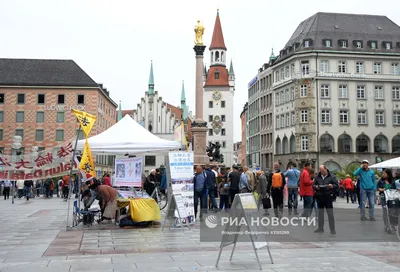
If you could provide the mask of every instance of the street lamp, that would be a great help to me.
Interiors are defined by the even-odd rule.
[[[16,157],[20,155],[20,150],[22,146],[21,141],[22,143],[22,137],[17,135],[13,137],[12,152],[13,163],[14,162],[15,162],[18,157]],[[14,199],[16,182],[15,181],[11,181],[13,186],[12,187],[12,204],[14,204]],[[10,181],[11,179],[11,170],[10,172]],[[14,153],[13,151],[14,149],[15,151]]]

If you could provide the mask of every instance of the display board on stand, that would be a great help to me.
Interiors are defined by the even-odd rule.
[[[168,219],[169,221],[169,230],[174,222],[175,225],[179,224],[182,228],[183,232],[185,226],[189,228],[190,230],[189,221],[187,220],[188,216],[184,202],[184,197],[180,194],[172,194],[172,196],[168,204],[167,210],[162,230],[163,232]]]
[[[231,262],[240,234],[248,235],[253,246],[254,252],[260,269],[261,271],[262,267],[258,255],[258,250],[266,248],[267,250],[272,264],[273,261],[267,240],[266,230],[261,228],[258,224],[253,224],[251,219],[260,216],[255,198],[252,193],[247,193],[243,194],[236,194],[229,213],[230,222],[240,222],[245,221],[245,224],[227,224],[224,231],[217,260],[216,267],[218,266],[223,248],[227,246],[233,245],[232,254],[231,252],[230,260]],[[245,231],[241,229],[245,227]]]
[[[194,186],[193,182],[194,170],[194,156],[192,152],[177,151],[179,152],[169,152],[168,161],[169,168],[168,175],[168,191],[169,195],[168,201],[173,198],[173,195],[179,194],[182,199],[183,208],[186,211],[182,221],[177,222],[176,226],[180,226],[181,223],[186,224],[186,223],[193,224],[195,219],[194,216],[194,192],[193,188]],[[175,211],[175,217],[178,218],[179,217],[177,211]]]
[[[142,157],[134,157],[132,158],[116,158],[115,163],[115,186],[120,187],[118,186],[135,187],[142,187],[142,176],[143,168]]]

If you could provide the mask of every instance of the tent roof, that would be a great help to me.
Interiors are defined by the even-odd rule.
[[[125,155],[125,154],[134,155],[144,153],[177,150],[183,146],[180,142],[161,139],[144,128],[128,115],[125,115],[121,120],[105,131],[88,139],[91,151],[96,154]],[[78,141],[77,150],[83,150],[85,143],[85,139]]]
[[[390,169],[396,168],[400,168],[400,157],[396,157],[398,158],[395,158],[375,164],[370,166],[370,168],[392,168]]]

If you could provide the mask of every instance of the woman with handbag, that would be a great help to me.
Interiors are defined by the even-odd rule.
[[[263,206],[264,211],[264,215],[268,216],[269,214],[268,209],[272,208],[271,207],[271,202],[269,194],[267,192],[267,187],[268,183],[267,178],[264,172],[262,171],[257,171],[256,176],[258,176],[258,181],[256,185],[256,188],[258,196],[258,201],[261,201],[261,203]]]

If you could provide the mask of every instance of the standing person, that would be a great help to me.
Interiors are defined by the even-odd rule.
[[[365,215],[365,207],[366,201],[368,198],[369,208],[369,221],[377,221],[374,217],[374,208],[376,193],[376,181],[375,174],[373,170],[369,169],[369,164],[368,160],[363,160],[361,166],[354,172],[354,176],[359,176],[360,182],[360,195],[361,199],[360,210],[361,215],[360,220],[364,221],[368,220]]]
[[[350,175],[346,175],[346,178],[344,180],[344,188],[346,192],[347,203],[349,203],[349,197],[351,201],[353,204],[354,202],[354,186],[353,182],[350,177]]]
[[[204,218],[203,217],[203,213],[206,213],[207,209],[207,205],[206,184],[207,174],[204,172],[202,166],[198,165],[197,167],[196,165],[196,172],[194,175],[193,181],[194,187],[194,208],[195,218],[197,218],[198,210],[198,200],[200,197],[200,219]]]
[[[289,168],[284,175],[288,178],[287,184],[288,192],[288,205],[289,215],[293,214],[292,213],[292,207],[294,211],[294,215],[298,215],[297,206],[298,208],[298,198],[299,184],[300,172],[297,168],[297,164],[293,162],[289,164]]]
[[[4,200],[9,199],[9,197],[12,185],[10,181],[11,180],[5,180],[3,184],[4,188],[3,189]]]
[[[20,179],[18,180],[17,181],[16,185],[18,193],[18,197],[20,200],[23,196],[24,184],[24,180]]]
[[[57,183],[56,189],[57,195],[57,197],[61,197],[62,195],[62,186],[63,180],[60,176],[60,178]]]
[[[108,173],[107,173],[104,178],[104,183],[103,181],[104,185],[112,187],[110,176]]]
[[[360,180],[358,177],[355,181],[355,189],[357,197],[358,207],[359,210],[361,207],[361,196],[360,189],[361,191],[360,186]]]
[[[268,193],[267,192],[268,183],[267,178],[264,172],[262,171],[257,171],[256,174],[257,178],[258,176],[258,181],[255,187],[256,187],[255,190],[256,190],[258,195],[258,199],[257,201],[258,205],[263,205],[263,199],[268,198],[270,197]],[[269,215],[268,208],[267,208],[263,206],[264,211],[264,215],[268,216]]]
[[[232,167],[232,171],[228,173],[227,178],[228,176],[228,181],[230,184],[229,192],[230,198],[230,202],[232,205],[235,195],[239,193],[240,176],[241,176],[239,172],[238,173],[239,168],[237,165],[233,165]]]
[[[273,206],[275,217],[281,218],[280,217],[282,216],[283,212],[283,193],[286,183],[286,181],[283,173],[280,172],[280,167],[279,163],[274,163],[273,166],[273,171],[270,175],[268,179],[268,183],[267,192],[268,195],[271,195],[273,202]]]
[[[50,196],[50,189],[51,185],[53,182],[53,181],[50,177],[49,175],[45,181],[44,186],[45,190],[45,194],[46,198],[49,198]]]
[[[210,198],[212,206],[212,207],[216,212],[218,209],[218,208],[216,200],[217,189],[216,184],[216,178],[215,174],[212,170],[209,164],[208,166],[207,164],[205,172],[207,177],[206,180],[206,186],[208,193],[208,197]]]
[[[308,162],[306,163],[305,163],[304,167],[300,175],[300,194],[303,198],[303,210],[302,217],[308,217],[310,216],[312,212],[314,199],[313,200],[314,195],[314,191],[312,186],[313,184],[313,180],[310,176],[310,175],[309,171],[312,170],[311,165],[312,164]]]
[[[69,175],[65,175],[62,179],[62,192],[64,201],[68,201],[67,200],[69,196],[69,186],[71,178]]]
[[[249,166],[245,166],[244,165],[243,170],[246,176],[249,187],[251,191],[255,190],[256,181],[254,173],[247,167]]]
[[[220,182],[219,187],[220,205],[220,210],[224,209],[226,212],[229,208],[229,184],[226,180],[226,178],[222,178],[222,182]]]
[[[242,168],[240,169],[239,170],[240,178],[239,189],[240,193],[247,193],[251,191],[249,187],[248,181],[247,179],[247,175],[245,173],[243,168]]]
[[[334,218],[333,209],[333,194],[339,189],[339,185],[337,180],[335,176],[327,169],[325,165],[321,165],[318,170],[320,171],[314,180],[313,187],[316,192],[315,196],[317,201],[318,209],[318,229],[313,232],[318,233],[324,233],[324,210],[325,208],[328,216],[329,225],[331,234],[336,234]]]
[[[33,186],[33,181],[31,180],[25,180],[24,183],[26,194],[26,198],[28,202],[31,197],[31,190]]]
[[[387,190],[396,189],[396,185],[391,171],[392,170],[386,169],[382,172],[382,176],[378,183],[377,188],[379,195],[382,208],[386,206],[386,204],[384,192]]]

